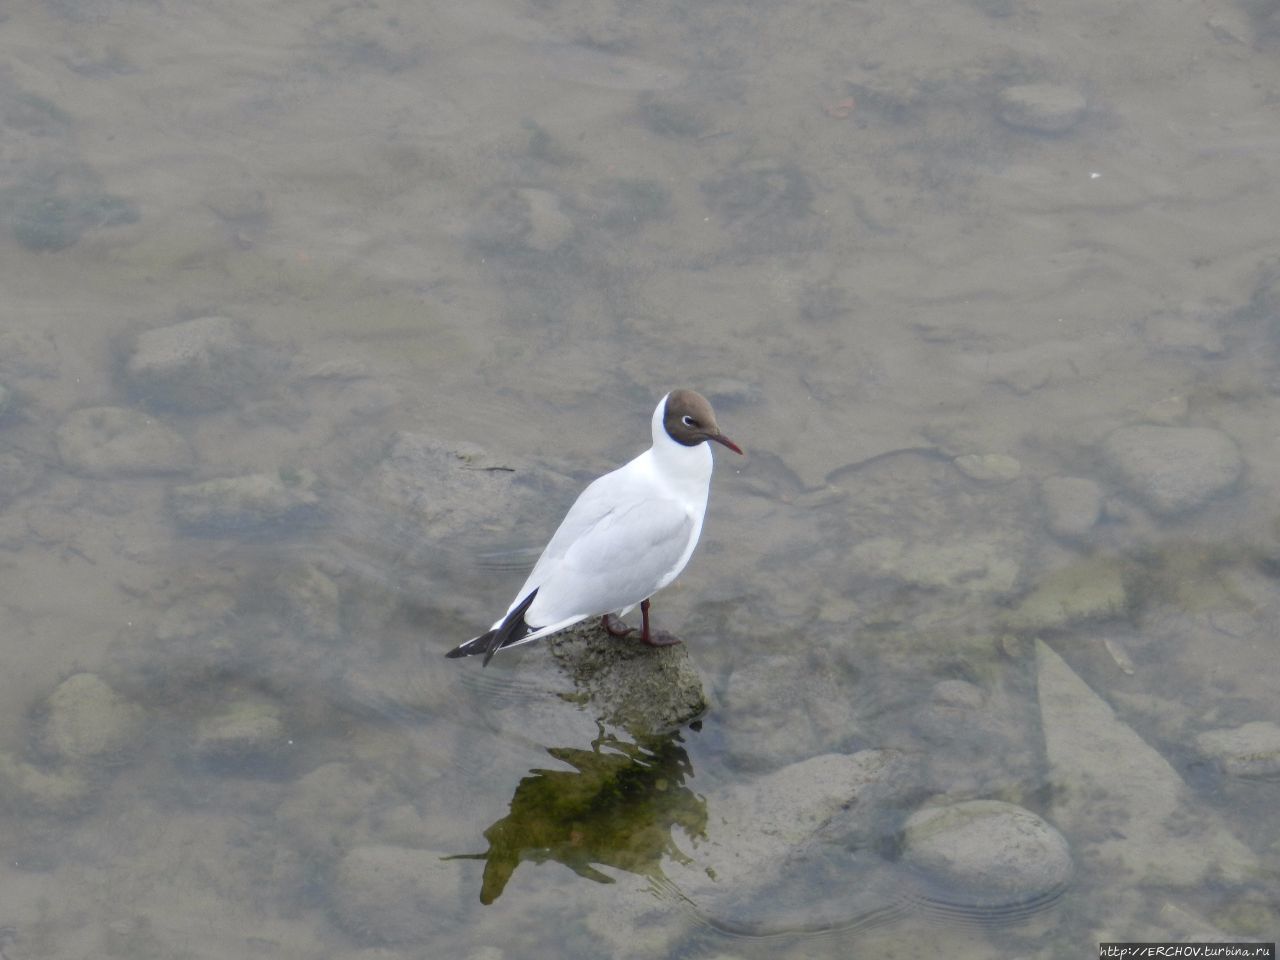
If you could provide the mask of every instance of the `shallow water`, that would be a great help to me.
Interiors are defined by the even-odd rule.
[[[10,960],[42,956],[538,956],[837,957],[890,952],[1057,957],[1106,940],[1275,939],[1280,746],[1218,748],[1220,733],[1280,723],[1275,671],[1280,589],[1280,202],[1274,188],[1280,29],[1275,4],[721,3],[217,4],[11,3],[0,16],[0,650],[0,953]],[[681,634],[713,700],[699,726],[641,743],[597,725],[548,682],[541,645],[480,665],[440,655],[491,622],[580,485],[641,449],[656,398],[682,384],[704,391],[747,458],[719,460],[703,543],[682,580],[654,601],[660,624]],[[1071,882],[1026,897],[921,875],[903,826],[923,806],[980,799],[1016,803],[1060,830],[1071,853]],[[783,799],[803,760],[902,757],[889,780],[805,833],[753,839],[726,826],[768,784]],[[167,383],[137,372],[140,334],[207,316],[230,317],[212,370]],[[1052,84],[1087,104],[1079,115],[1017,124],[1002,104],[1025,84]],[[197,484],[254,476],[232,494]]]

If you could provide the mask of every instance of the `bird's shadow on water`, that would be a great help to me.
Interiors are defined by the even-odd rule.
[[[572,769],[534,769],[516,785],[507,814],[483,831],[490,847],[484,853],[456,855],[447,859],[476,859],[485,861],[480,899],[486,905],[499,899],[520,862],[559,862],[585,878],[601,883],[615,882],[596,867],[603,866],[653,878],[659,878],[664,857],[689,860],[673,841],[672,830],[678,826],[688,837],[704,837],[707,816],[705,800],[684,784],[694,773],[679,731],[631,743],[602,728],[589,749],[549,747],[547,753]]]

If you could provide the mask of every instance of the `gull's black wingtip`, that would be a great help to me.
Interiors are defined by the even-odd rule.
[[[537,593],[536,587],[519,605],[510,612],[499,627],[466,642],[444,653],[447,658],[461,658],[484,653],[483,665],[487,666],[497,651],[503,647],[517,641],[530,631],[524,620],[524,614],[532,603]]]
[[[484,652],[489,642],[497,630],[491,630],[460,645],[446,652],[445,657],[450,658],[461,658],[476,655]]]

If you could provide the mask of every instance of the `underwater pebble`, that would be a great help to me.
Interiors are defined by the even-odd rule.
[[[516,191],[517,196],[525,203],[528,214],[528,230],[523,239],[524,244],[535,251],[552,252],[571,237],[574,231],[573,221],[563,212],[558,196],[548,191],[531,188],[524,188]]]
[[[500,524],[512,542],[545,536],[546,523],[556,523],[552,512],[555,498],[547,496],[549,491],[577,485],[524,459],[495,456],[476,444],[464,441],[449,441],[414,433],[399,433],[394,436],[384,459],[367,477],[359,494],[382,508],[396,521],[378,534],[391,543],[403,538],[406,526],[413,536],[405,545],[409,557],[453,572],[458,566],[440,546],[446,544],[458,550],[491,548],[493,524]],[[430,549],[418,555],[424,535],[430,542]]]
[[[982,706],[986,697],[981,688],[965,680],[953,679],[947,679],[935,684],[931,692],[931,699],[941,706],[975,710]]]
[[[0,453],[0,507],[33,487],[43,474],[43,466],[33,457],[9,453]]]
[[[913,587],[954,590],[966,594],[1006,594],[1015,588],[1021,571],[1018,544],[992,536],[989,540],[979,534],[956,537],[949,541],[933,542],[907,541],[886,537],[869,538],[855,543],[848,553],[851,567],[866,575],[893,579]]]
[[[327,856],[368,841],[371,836],[370,817],[382,786],[367,774],[346,763],[332,762],[316,768],[292,784],[286,797],[277,808],[276,819],[293,841],[307,857]]]
[[[1097,483],[1087,478],[1058,476],[1045,479],[1040,487],[1048,528],[1055,536],[1069,540],[1083,537],[1091,531],[1100,518],[1102,509],[1102,493]]]
[[[334,872],[329,891],[332,912],[339,924],[351,935],[364,942],[399,943],[427,940],[445,927],[459,924],[466,912],[465,905],[475,898],[475,888],[459,875],[465,867],[459,861],[447,861],[436,851],[375,844],[356,847],[343,857]]]
[[[973,800],[919,810],[904,823],[902,859],[943,889],[930,892],[949,902],[988,907],[1006,907],[1037,901],[1062,889],[1070,879],[1073,871],[1071,852],[1061,833],[1039,816],[1014,804],[992,800]]]
[[[277,706],[266,702],[247,700],[232,705],[221,713],[201,719],[197,725],[193,745],[194,751],[205,759],[220,761],[237,761],[265,757],[280,750],[286,745],[285,728]]]
[[[96,675],[89,673],[79,673],[67,678],[48,697],[44,734],[46,748],[67,761],[81,761],[118,754],[135,742],[141,729],[142,709],[121,697]]]
[[[1007,87],[997,95],[997,116],[1003,122],[1012,128],[1045,134],[1061,134],[1075,126],[1084,115],[1087,105],[1086,99],[1079,91],[1067,86],[1048,84],[1028,84]]]
[[[569,216],[563,211],[560,200],[554,193],[536,188],[523,188],[501,192],[482,206],[472,226],[472,240],[481,248],[495,254],[527,252],[549,253],[557,249],[573,235],[575,227]]]
[[[286,480],[278,475],[258,474],[216,479],[194,484],[176,487],[170,493],[170,508],[175,521],[192,532],[213,535],[259,532],[308,522],[316,518],[320,511],[320,499],[315,489],[315,475],[300,470]]]
[[[288,625],[301,636],[331,642],[338,640],[342,635],[340,590],[337,583],[315,564],[302,564],[288,567],[276,578],[275,585],[283,610],[283,616]]]
[[[215,410],[228,405],[244,390],[250,377],[249,348],[243,339],[243,325],[227,317],[209,316],[143,332],[137,337],[125,370],[128,386],[136,398],[149,406],[186,412],[199,412]]]
[[[89,807],[93,794],[93,785],[80,768],[64,767],[53,770],[44,770],[0,752],[0,800],[6,808],[28,810],[35,813],[53,816],[68,816],[83,812]]]
[[[117,407],[92,407],[71,412],[56,431],[57,448],[64,466],[73,472],[101,478],[116,476],[185,473],[193,468],[194,458],[188,442],[173,429],[141,411]]]
[[[1008,482],[1018,478],[1022,471],[1021,463],[1015,458],[1001,454],[969,454],[956,457],[952,463],[968,478],[982,482],[997,483]]]
[[[1041,631],[1060,629],[1083,622],[1107,620],[1125,614],[1129,602],[1122,563],[1117,559],[1099,556],[1088,558],[1052,571],[1043,578],[1013,611],[1008,620],[1009,627],[1016,630]]]
[[[1203,754],[1215,760],[1228,775],[1240,777],[1268,779],[1280,776],[1280,726],[1267,720],[1244,724],[1238,728],[1209,731],[1196,736],[1196,745]]]
[[[796,762],[768,774],[713,787],[705,800],[709,815],[704,839],[683,849],[689,858],[671,858],[663,861],[663,873],[704,918],[747,927],[831,924],[885,904],[885,893],[870,881],[882,861],[875,851],[891,838],[902,804],[920,789],[916,762],[902,751],[870,749],[851,754],[829,753]]]
[[[849,675],[834,664],[801,660],[789,654],[746,658],[736,664],[724,688],[723,710],[727,718],[725,727],[729,760],[739,770],[771,770],[795,762],[796,754],[818,754],[836,751],[858,736],[858,715],[855,705],[846,694]]]
[[[1127,489],[1156,513],[1170,516],[1201,508],[1217,495],[1231,488],[1240,478],[1244,464],[1234,439],[1214,428],[1139,425],[1116,429],[1103,443],[1102,452],[1120,475]]]

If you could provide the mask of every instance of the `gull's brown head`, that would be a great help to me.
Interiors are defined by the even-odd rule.
[[[663,422],[666,432],[674,441],[685,446],[695,446],[705,441],[715,441],[740,454],[744,453],[734,442],[721,433],[710,403],[697,392],[687,389],[671,391],[666,400]]]

